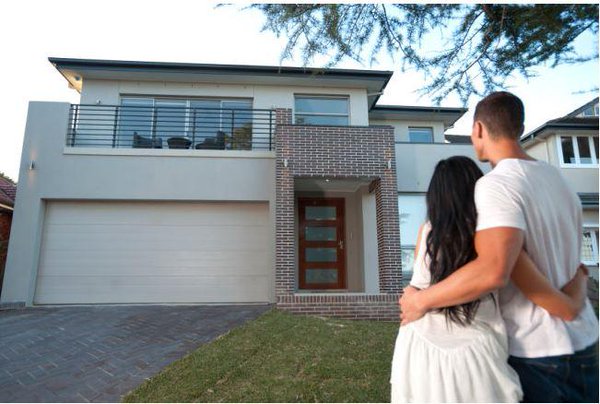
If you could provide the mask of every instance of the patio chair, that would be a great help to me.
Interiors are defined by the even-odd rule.
[[[189,149],[192,143],[189,139],[181,137],[172,137],[167,140],[167,142],[170,150],[171,149]]]

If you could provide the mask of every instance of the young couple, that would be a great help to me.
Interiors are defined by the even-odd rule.
[[[582,216],[579,200],[556,168],[529,157],[520,146],[519,139],[523,132],[524,108],[520,99],[509,92],[495,92],[481,100],[476,107],[471,138],[478,160],[492,163],[493,170],[484,176],[473,161],[465,157],[453,157],[440,162],[436,167],[426,196],[428,221],[421,227],[416,249],[412,281],[400,300],[402,322],[396,343],[392,367],[392,402],[598,402],[598,321],[586,296],[587,271],[580,263]]]

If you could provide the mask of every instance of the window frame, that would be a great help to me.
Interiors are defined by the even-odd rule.
[[[350,126],[351,119],[350,100],[350,96],[343,94],[294,94],[293,121],[293,125],[320,126]],[[297,98],[312,99],[337,99],[346,101],[347,109],[347,114],[337,113],[323,113],[317,112],[305,113],[297,111],[296,102]],[[296,118],[299,116],[315,116],[346,117],[348,122],[344,125],[330,124],[320,124],[296,123]]]
[[[408,141],[409,143],[420,144],[433,144],[435,141],[434,128],[430,126],[408,126]],[[431,142],[416,142],[412,141],[410,136],[411,134],[411,129],[425,129],[430,130],[431,136]]]
[[[590,225],[584,225],[582,233],[589,233],[591,235],[592,245],[592,253],[594,257],[595,261],[585,261],[582,256],[582,261],[585,265],[592,266],[598,266],[599,262],[598,239],[596,234],[599,230],[598,226]],[[582,249],[583,247],[583,234],[582,235]]]
[[[598,138],[598,135],[558,135],[557,133],[556,138],[557,149],[559,160],[560,168],[598,168],[598,160],[599,156],[596,155],[594,140],[594,138]],[[590,150],[590,156],[592,160],[592,163],[581,163],[581,158],[579,152],[579,147],[577,138],[588,138],[588,143]],[[566,163],[564,160],[562,142],[562,138],[570,138],[576,163]]]

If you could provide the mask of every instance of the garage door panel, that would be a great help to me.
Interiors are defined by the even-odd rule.
[[[112,233],[108,231],[98,232],[92,230],[88,233],[64,231],[61,226],[50,226],[47,233],[53,237],[46,237],[47,242],[45,246],[46,250],[71,250],[94,249],[108,252],[126,250],[145,251],[149,250],[174,251],[182,251],[197,250],[212,251],[216,249],[221,251],[254,250],[264,250],[265,243],[269,243],[266,226],[230,226],[220,227],[214,226],[198,227],[175,227],[165,226],[161,231],[142,229],[126,232],[115,226]]]
[[[139,225],[163,225],[176,226],[219,225],[264,225],[268,220],[268,210],[265,210],[265,203],[244,203],[228,202],[214,202],[192,203],[181,202],[173,203],[156,203],[144,202],[126,203],[112,202],[86,203],[95,205],[92,210],[82,202],[60,202],[49,205],[50,216],[45,224],[71,224],[75,225],[104,224],[124,225],[128,224]],[[202,205],[202,210],[197,208]]]
[[[46,214],[35,298],[36,304],[101,303],[254,302],[265,302],[269,301],[272,272],[268,207],[267,203],[202,203],[48,202]]]
[[[263,253],[246,253],[240,256],[228,254],[214,254],[210,257],[204,256],[198,260],[184,259],[166,259],[156,252],[145,257],[120,259],[119,255],[94,262],[85,256],[75,257],[69,259],[61,258],[45,260],[38,276],[83,276],[81,269],[82,265],[86,266],[90,272],[99,276],[119,276],[125,273],[138,276],[149,276],[192,275],[200,272],[205,273],[213,272],[224,275],[231,274],[240,274],[240,266],[244,266],[243,275],[265,275],[269,273],[269,264]]]
[[[264,296],[268,296],[268,288],[269,280],[267,276],[195,277],[150,277],[140,278],[136,276],[124,276],[117,278],[88,276],[79,279],[76,286],[61,277],[53,277],[41,280],[46,287],[38,294],[37,298],[47,304],[107,303],[151,303],[155,302],[168,303],[236,303],[264,301]],[[119,302],[114,301],[115,295],[124,296]]]

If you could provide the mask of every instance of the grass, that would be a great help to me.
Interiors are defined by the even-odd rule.
[[[274,309],[241,327],[200,348],[165,368],[161,373],[148,380],[124,397],[124,402],[389,402],[389,375],[395,339],[398,329],[398,324],[366,321],[352,321],[293,315]]]

